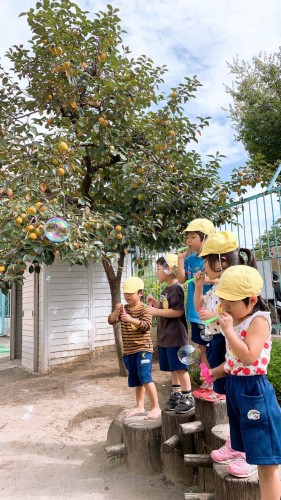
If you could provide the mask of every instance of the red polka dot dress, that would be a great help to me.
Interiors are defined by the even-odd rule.
[[[251,366],[244,366],[242,362],[233,351],[226,338],[226,362],[224,366],[224,369],[227,374],[241,376],[264,375],[267,373],[267,368],[270,360],[271,344],[272,346],[271,335],[270,333],[264,344],[259,356]],[[246,319],[241,323],[233,328],[239,338],[243,341],[245,341],[247,335],[247,331],[253,319],[259,316],[265,317],[268,321],[269,325],[269,331],[271,331],[271,325],[270,312],[258,311]]]

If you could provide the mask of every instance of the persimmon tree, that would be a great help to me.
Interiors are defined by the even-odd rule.
[[[197,142],[209,119],[199,117],[192,123],[186,114],[186,106],[201,84],[196,77],[185,77],[182,82],[167,91],[164,83],[165,67],[156,67],[151,59],[143,55],[134,59],[122,41],[123,34],[117,10],[108,5],[106,11],[96,13],[93,19],[76,5],[68,0],[55,1],[43,0],[37,2],[36,7],[25,13],[32,37],[28,45],[12,46],[6,55],[12,67],[9,71],[1,69],[0,112],[1,235],[0,244],[0,286],[4,293],[16,282],[22,283],[25,270],[40,272],[41,263],[51,265],[55,258],[66,259],[73,264],[87,265],[90,259],[102,261],[112,294],[112,309],[120,300],[120,284],[126,251],[133,247],[162,250],[182,242],[181,232],[191,218],[201,216],[210,218],[217,222],[231,216],[226,208],[232,183],[222,183],[219,176],[221,156],[217,153],[204,163],[199,155],[192,150],[192,141]],[[65,242],[53,243],[44,235],[45,222],[53,216],[60,216],[68,222],[70,230]],[[120,331],[115,328],[115,337],[119,362],[122,367]],[[240,185],[240,177],[233,181]],[[226,210],[217,211],[222,205]]]

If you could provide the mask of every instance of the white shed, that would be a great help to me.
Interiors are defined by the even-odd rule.
[[[58,365],[79,362],[91,359],[97,352],[114,345],[114,337],[112,327],[106,320],[111,310],[111,296],[108,282],[101,263],[90,264],[88,268],[76,265],[70,266],[64,261],[56,260],[54,264],[48,267],[44,265],[40,274],[26,273],[23,287],[16,287],[12,294],[11,315],[11,358],[21,358],[21,366],[31,371],[47,372]],[[125,261],[125,267],[123,273],[123,279],[131,275],[130,256]]]

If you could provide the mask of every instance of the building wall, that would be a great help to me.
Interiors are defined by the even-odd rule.
[[[73,362],[77,362],[90,359],[94,350],[98,348],[113,345],[114,341],[113,328],[107,323],[107,317],[111,310],[111,298],[109,285],[101,263],[90,264],[88,268],[79,265],[69,266],[65,261],[58,260],[50,267],[44,266],[40,275],[39,296],[39,371],[44,372],[58,365]],[[130,273],[130,259],[127,257],[125,268],[123,272],[123,281]]]
[[[24,288],[22,296],[22,314],[23,312],[22,321],[22,366],[27,369],[33,371],[34,367],[34,274],[29,274],[31,273],[27,272],[25,274]]]

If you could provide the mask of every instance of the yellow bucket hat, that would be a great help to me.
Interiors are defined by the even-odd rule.
[[[183,233],[188,232],[201,232],[207,236],[211,236],[215,233],[215,229],[214,225],[210,220],[203,218],[199,218],[191,221],[183,232]]]
[[[223,272],[214,295],[226,300],[235,301],[241,300],[247,297],[255,296],[259,296],[263,287],[263,279],[257,269],[244,265],[236,265],[228,268]]]
[[[168,253],[164,255],[164,259],[166,260],[167,264],[171,270],[178,267],[178,255],[176,254]]]
[[[123,286],[123,293],[134,293],[140,290],[144,290],[144,284],[143,280],[137,277],[130,277],[125,280]]]
[[[235,250],[239,248],[239,244],[236,236],[234,232],[228,231],[222,231],[216,233],[208,238],[204,243],[201,251],[199,255],[201,257],[212,254],[222,254],[230,252]]]

